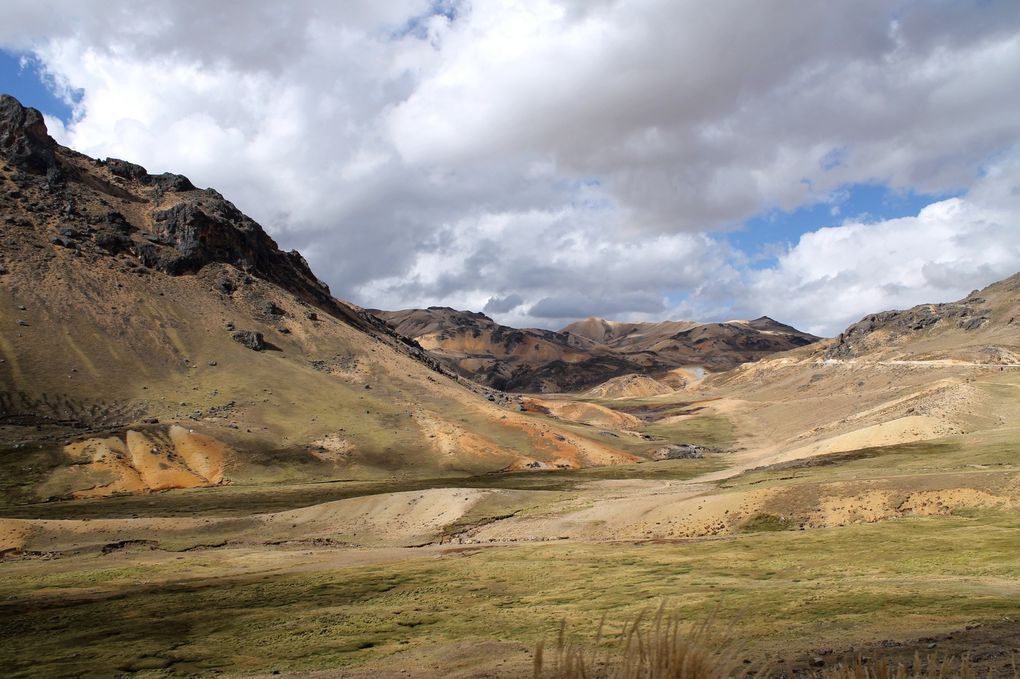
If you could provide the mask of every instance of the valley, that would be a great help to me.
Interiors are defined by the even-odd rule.
[[[297,252],[286,252],[215,190],[116,159],[95,160],[55,144],[37,111],[0,97],[0,611],[0,659],[4,676],[333,676],[530,677],[536,646],[566,622],[582,644],[594,645],[600,618],[613,639],[628,621],[663,602],[693,624],[709,620],[727,632],[749,670],[768,664],[777,676],[815,676],[862,653],[913,662],[914,653],[970,654],[979,673],[1008,677],[1020,632],[1020,273],[954,302],[870,315],[833,339],[819,339],[768,319],[714,323],[623,324],[590,319],[559,332],[506,329],[485,316],[438,308],[376,315],[333,296]]]

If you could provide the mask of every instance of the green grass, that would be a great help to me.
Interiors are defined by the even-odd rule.
[[[37,488],[57,469],[67,462],[56,445],[37,445],[29,448],[0,447],[0,506],[38,501]]]
[[[676,422],[651,424],[642,430],[646,433],[666,439],[674,443],[688,443],[722,449],[729,449],[733,444],[736,437],[734,425],[726,416],[712,414],[694,415]]]
[[[1020,516],[986,513],[972,518],[910,519],[824,530],[751,533],[725,539],[671,544],[546,544],[471,550],[447,556],[339,569],[327,563],[291,573],[268,572],[298,557],[285,552],[263,553],[267,572],[237,574],[246,558],[211,552],[116,557],[120,566],[106,565],[111,556],[1,565],[0,660],[7,676],[103,675],[149,666],[173,666],[175,670],[203,672],[229,669],[239,672],[333,668],[385,656],[406,648],[497,638],[532,644],[549,635],[561,619],[580,629],[594,630],[601,615],[618,624],[664,599],[691,621],[713,616],[759,648],[788,648],[877,635],[912,634],[1017,615],[1020,584]]]
[[[760,532],[781,531],[790,530],[796,527],[795,522],[788,518],[766,513],[759,513],[750,518],[741,528],[745,532]]]
[[[782,482],[835,481],[851,479],[886,478],[921,474],[983,471],[1008,472],[1020,470],[1020,444],[1009,431],[986,434],[981,437],[959,437],[875,447],[809,458],[748,471],[726,482],[725,487],[738,487],[762,484],[771,485]]]

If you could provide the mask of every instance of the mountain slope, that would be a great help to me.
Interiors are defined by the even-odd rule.
[[[863,357],[904,360],[940,360],[995,364],[1020,364],[1020,273],[1006,279],[995,283],[956,302],[918,305],[908,310],[883,312],[867,316],[841,333],[825,350],[824,357],[832,359],[855,359]]]
[[[604,345],[614,347],[624,346],[645,349],[666,338],[697,326],[698,322],[688,321],[666,321],[658,323],[625,322],[613,321],[597,317],[590,317],[565,326],[561,331],[579,337],[585,337]]]
[[[983,443],[988,436],[999,436],[1015,425],[1020,414],[1016,377],[1020,362],[1020,273],[973,293],[958,302],[920,305],[910,309],[872,314],[847,328],[838,337],[776,355],[706,379],[697,387],[701,395],[714,399],[712,409],[738,417],[756,432],[756,441],[744,445],[756,450],[754,463],[782,462],[858,449],[961,437]]]
[[[646,352],[654,354],[661,360],[673,366],[700,366],[715,372],[725,371],[745,362],[759,360],[765,356],[815,342],[818,338],[766,317],[748,321],[730,321],[723,323],[700,323],[688,321],[667,321],[656,323],[620,323],[598,318],[591,318],[566,326],[561,332],[587,337],[604,345],[626,356],[632,356]]]
[[[587,338],[566,333],[535,329],[517,329],[498,324],[484,314],[441,307],[395,311],[372,311],[380,318],[390,324],[397,333],[414,339],[459,374],[501,390],[527,392],[554,392],[583,390],[614,376],[647,370],[668,370],[669,366],[651,356],[625,357]]]
[[[668,374],[678,367],[695,367],[717,372],[727,370],[742,363],[817,341],[815,337],[765,317],[751,321],[732,321],[725,323],[699,323],[688,321],[668,321],[657,323],[626,323],[592,317],[569,325],[558,332],[536,329],[517,329],[500,325],[483,314],[440,307],[372,312],[391,325],[398,333],[414,339],[459,374],[503,390],[530,392],[554,392],[583,391],[624,375],[641,374],[664,377],[670,382],[685,381],[682,376]]]
[[[633,460],[632,456],[572,433],[546,437],[550,425],[521,413],[506,399],[490,401],[445,374],[431,356],[362,309],[333,298],[296,252],[283,253],[261,227],[211,189],[199,190],[181,175],[150,175],[142,167],[114,159],[97,161],[59,146],[48,136],[39,113],[4,95],[0,100],[0,462],[4,502],[222,483],[282,480],[474,473],[527,466],[580,466]]]

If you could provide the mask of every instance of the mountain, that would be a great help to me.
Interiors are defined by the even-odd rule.
[[[853,360],[865,357],[893,360],[930,361],[934,360],[994,364],[1020,364],[1020,273],[981,289],[956,302],[919,305],[907,310],[887,311],[867,316],[841,333],[824,351],[825,358],[839,360]]]
[[[677,333],[691,329],[700,324],[692,321],[668,321],[657,323],[626,322],[612,321],[597,317],[590,317],[565,326],[561,331],[580,337],[585,337],[606,346],[615,346],[626,345],[633,348],[639,344],[646,348]]]
[[[509,468],[594,465],[633,460],[633,456],[578,434],[559,431],[520,412],[518,403],[451,376],[427,352],[357,306],[334,298],[297,252],[283,252],[261,227],[213,189],[198,189],[181,174],[151,174],[138,165],[116,159],[96,160],[60,146],[48,135],[41,114],[4,95],[0,99],[0,482],[4,503],[235,483],[477,473]]]
[[[693,368],[717,372],[782,351],[814,342],[819,339],[766,317],[750,321],[732,321],[724,323],[700,323],[689,321],[668,321],[657,323],[623,323],[594,317],[568,325],[560,331],[510,328],[499,324],[483,314],[442,307],[396,311],[372,311],[398,333],[412,338],[459,374],[498,389],[531,393],[585,391],[612,379],[635,374],[651,375],[678,386],[684,384],[691,376],[679,368]]]
[[[705,398],[722,397],[715,407],[754,424],[758,431],[759,463],[785,461],[823,454],[973,435],[1010,426],[1019,412],[1014,373],[1020,365],[1020,273],[972,293],[958,302],[924,304],[905,310],[884,311],[866,316],[835,337],[709,377],[698,386]]]
[[[766,356],[816,342],[819,338],[765,316],[751,321],[737,320],[720,323],[700,323],[688,321],[668,321],[656,323],[620,323],[598,318],[591,318],[566,326],[561,332],[592,339],[628,357],[644,353],[654,354],[659,360],[672,366],[698,366],[713,372],[723,372],[746,362],[758,360]]]
[[[581,391],[612,377],[647,370],[668,370],[670,366],[656,360],[654,356],[626,357],[590,339],[566,333],[537,329],[517,329],[498,324],[484,314],[441,307],[395,311],[372,311],[400,334],[412,338],[458,374],[503,391],[530,392]]]
[[[703,365],[721,352],[731,360],[771,350],[792,330],[767,319],[716,324],[636,325],[590,319],[572,332],[515,331],[478,314],[436,308],[403,319],[429,347],[456,340],[463,359],[493,357],[553,384],[566,365],[583,368],[586,360],[665,363],[665,376],[627,373],[585,394],[509,397],[453,375],[427,351],[353,304],[335,299],[296,253],[287,253],[217,192],[118,160],[96,161],[54,144],[38,113],[0,96],[0,612],[6,633],[0,654],[5,676],[90,676],[139,675],[519,677],[533,673],[543,638],[606,611],[607,629],[632,629],[651,596],[693,591],[676,613],[686,621],[717,615],[738,648],[706,650],[702,657],[743,657],[742,669],[768,665],[787,677],[839,671],[839,663],[867,652],[870,666],[911,662],[936,645],[941,656],[967,652],[982,676],[1006,676],[1020,630],[1015,620],[1020,478],[1016,440],[1020,419],[1016,276],[955,302],[871,315],[833,339],[801,345],[670,390],[669,351]],[[548,468],[545,474],[481,473]]]

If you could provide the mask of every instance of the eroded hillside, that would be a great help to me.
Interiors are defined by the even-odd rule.
[[[142,167],[115,159],[95,160],[59,146],[47,134],[40,114],[5,96],[0,101],[0,207],[3,248],[0,264],[0,425],[5,503],[249,481],[405,475],[465,474],[528,466],[573,467],[633,460],[630,454],[576,434],[560,434],[520,413],[515,401],[459,382],[423,350],[356,306],[333,298],[297,252],[282,252],[261,227],[212,189],[199,189],[179,174],[150,175]],[[173,439],[177,425],[217,442],[224,451],[215,471],[193,466]]]

